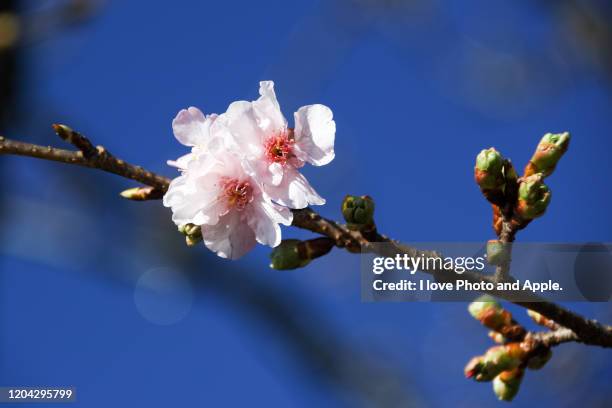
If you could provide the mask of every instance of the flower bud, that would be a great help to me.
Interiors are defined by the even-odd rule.
[[[300,240],[294,239],[285,239],[278,246],[273,249],[270,255],[271,262],[269,267],[279,270],[287,270],[299,268],[307,265],[311,260],[301,256],[299,249]]]
[[[493,380],[493,390],[499,400],[506,401],[511,401],[517,394],[519,390],[522,379],[524,375],[524,370],[520,368],[515,368],[515,369],[503,372]]]
[[[551,200],[551,192],[547,186],[543,183],[543,176],[540,174],[535,174],[523,179],[519,185],[518,202],[515,209],[517,214],[524,220],[530,220],[542,216]]]
[[[374,202],[370,196],[363,196],[359,197],[355,196],[347,195],[342,202],[342,213],[344,218],[349,225],[350,226],[365,226],[374,224],[374,211],[375,207]]]
[[[559,160],[568,149],[570,140],[570,135],[568,132],[558,134],[546,133],[539,143],[534,154],[525,169],[525,178],[533,174],[540,173],[545,177],[549,176],[554,170]]]
[[[494,148],[491,148],[483,150],[478,154],[474,171],[475,180],[482,190],[501,190],[505,184],[503,170],[504,160],[501,154]]]
[[[512,317],[510,313],[501,307],[501,305],[492,297],[487,295],[483,295],[468,305],[468,310],[471,315],[487,328],[498,331],[512,323]]]
[[[280,245],[273,249],[270,255],[271,261],[270,267],[279,270],[286,270],[299,268],[307,265],[311,261],[328,253],[335,246],[335,241],[325,237],[303,241],[292,239],[283,240]]]
[[[124,190],[120,193],[121,197],[132,200],[136,201],[140,201],[156,199],[163,197],[163,193],[162,190],[153,187],[147,186],[142,187],[136,187]]]
[[[473,378],[477,380],[477,376],[478,376],[482,369],[484,360],[483,356],[476,356],[471,359],[467,364],[464,369],[464,374],[466,378]]]
[[[502,372],[519,367],[525,357],[526,353],[521,347],[519,343],[509,343],[492,347],[482,356],[473,358],[465,368],[464,372],[467,378],[473,378],[477,381],[491,381]]]
[[[540,353],[530,358],[527,364],[527,368],[534,370],[538,370],[542,368],[552,357],[552,351],[549,347],[545,352]]]
[[[189,224],[180,225],[178,228],[179,232],[185,235],[185,241],[188,246],[193,246],[202,241],[201,227],[197,225],[189,223]]]
[[[487,243],[487,259],[489,264],[494,265],[501,265],[507,263],[510,259],[510,249],[511,243],[505,243],[498,240],[489,240]]]

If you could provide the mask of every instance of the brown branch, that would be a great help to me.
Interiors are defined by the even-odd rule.
[[[144,184],[158,189],[164,192],[169,187],[170,179],[156,174],[141,167],[130,164],[114,156],[103,147],[99,145],[95,150],[97,151],[91,157],[86,158],[82,150],[76,151],[72,151],[54,148],[49,146],[43,146],[12,140],[0,136],[0,154],[8,154],[24,156],[70,164],[97,169],[140,182]],[[83,142],[79,140],[78,144],[81,145]]]
[[[79,134],[79,138],[71,137],[66,139],[79,147],[80,151],[70,151],[10,140],[0,136],[0,154],[8,154],[25,156],[98,169],[140,182],[155,189],[155,194],[143,194],[139,199],[148,199],[159,198],[168,188],[170,179],[126,162],[113,156],[101,146],[96,147],[96,154],[89,158],[85,157],[82,149],[88,149],[85,137]],[[520,294],[530,301],[514,301],[508,292],[494,290],[485,292],[510,301],[518,305],[535,311],[564,327],[552,332],[557,334],[538,335],[545,341],[575,341],[590,345],[612,348],[612,327],[601,324],[594,320],[587,319],[559,305],[550,302],[526,290]],[[393,252],[413,256],[424,255],[430,257],[442,256],[434,251],[423,251],[408,246],[377,233],[373,235],[351,230],[345,226],[323,217],[307,207],[307,209],[293,210],[293,226],[314,232],[332,239],[337,247],[345,248],[352,253],[382,251],[375,243],[386,243],[393,248]],[[496,282],[493,277],[470,272],[459,275],[453,271],[425,270],[423,272],[450,280],[465,279],[472,282]]]
[[[499,241],[504,244],[508,244],[508,253],[509,255],[507,260],[496,267],[495,276],[496,282],[502,282],[510,280],[510,268],[512,248],[511,247],[512,242],[514,241],[517,230],[515,224],[508,220],[504,214],[502,224],[502,229],[499,236]]]
[[[568,342],[581,342],[580,337],[576,335],[573,331],[567,328],[559,328],[555,330],[546,332],[530,332],[526,335],[525,340],[527,342],[532,342],[537,346],[533,348],[543,347],[549,348]]]
[[[58,136],[67,142],[72,144],[83,153],[83,155],[86,159],[90,159],[98,154],[96,147],[85,137],[79,133],[64,125],[57,124],[53,124],[52,126]]]

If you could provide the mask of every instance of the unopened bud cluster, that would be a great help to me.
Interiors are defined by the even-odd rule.
[[[471,359],[465,367],[465,376],[481,382],[492,382],[494,392],[498,399],[505,401],[511,401],[517,394],[524,376],[525,368],[536,370],[542,368],[552,356],[550,348],[540,349],[535,354],[531,343],[521,340],[526,336],[523,327],[513,321],[511,314],[490,296],[483,296],[470,304],[468,308],[470,314],[490,330],[489,335],[498,345],[489,348],[485,354]]]
[[[475,180],[484,195],[493,206],[493,227],[497,235],[501,235],[504,221],[515,231],[525,227],[534,219],[544,214],[551,200],[551,192],[548,186],[544,183],[544,179],[552,174],[559,161],[569,147],[570,136],[568,132],[556,134],[547,133],[540,141],[534,154],[525,168],[523,176],[519,178],[509,159],[505,158],[494,148],[482,150],[477,156],[474,171]],[[496,265],[502,264],[506,261],[503,253],[496,251],[501,257],[490,262]],[[492,249],[496,250],[500,247],[493,244]]]

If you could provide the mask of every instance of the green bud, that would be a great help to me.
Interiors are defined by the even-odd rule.
[[[505,243],[498,240],[489,240],[487,243],[487,259],[489,264],[496,265],[501,265],[508,262],[510,258],[510,243]]]
[[[202,236],[192,236],[188,235],[186,236],[185,237],[186,245],[191,247],[196,245],[200,242],[202,241]]]
[[[363,196],[359,197],[355,196],[347,195],[342,202],[342,213],[344,218],[349,225],[359,226],[374,225],[374,211],[375,207],[374,202],[370,196]]]
[[[476,319],[479,320],[483,315],[491,310],[495,311],[499,311],[503,310],[500,304],[495,299],[495,298],[489,295],[482,295],[475,300],[469,304],[468,309],[469,313]]]
[[[522,369],[518,368],[510,371],[505,371],[493,379],[493,390],[499,400],[506,401],[510,401],[518,394],[524,373]]]
[[[480,373],[482,369],[483,365],[483,360],[484,360],[483,356],[476,356],[471,359],[467,364],[464,369],[464,373],[466,378],[472,378],[476,379]]]
[[[552,350],[549,348],[544,352],[536,355],[530,358],[527,364],[527,368],[534,370],[538,370],[542,368],[552,357]]]
[[[493,330],[498,331],[502,330],[507,326],[511,325],[512,321],[512,314],[506,310],[492,297],[488,295],[483,295],[468,305],[468,312],[477,320],[486,327]]]
[[[179,233],[180,232],[185,235],[201,235],[201,227],[197,225],[189,223],[178,226]]]
[[[310,261],[310,259],[304,257],[301,253],[299,246],[302,241],[295,239],[288,239],[282,241],[278,246],[273,249],[270,255],[271,261],[270,267],[277,270],[286,270],[295,269],[306,266]]]
[[[185,235],[185,241],[188,246],[193,246],[197,244],[202,241],[201,227],[197,225],[189,223],[190,224],[186,224],[178,226],[179,232]]]
[[[528,220],[542,216],[551,200],[551,191],[543,182],[543,176],[540,174],[535,174],[523,179],[519,186],[518,201],[516,211],[523,219]]]
[[[558,134],[546,133],[539,143],[534,154],[531,159],[525,170],[525,176],[540,173],[545,177],[549,176],[554,170],[558,162],[569,147],[570,135],[567,131],[563,133]]]
[[[476,158],[476,165],[474,171],[476,181],[482,190],[494,190],[503,188],[505,182],[503,169],[504,165],[504,160],[501,154],[494,148],[490,148],[481,151]]]
[[[515,369],[521,364],[525,356],[525,352],[521,347],[519,343],[510,343],[491,347],[483,356],[477,357],[472,359],[465,368],[465,375],[469,378],[473,378],[477,381],[492,381],[498,375],[504,371]]]

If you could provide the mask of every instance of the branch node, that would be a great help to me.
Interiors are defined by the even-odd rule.
[[[62,139],[67,142],[73,145],[82,152],[84,157],[88,159],[92,158],[98,154],[98,152],[91,142],[84,136],[65,125],[59,124],[53,124],[52,126],[57,135]]]

